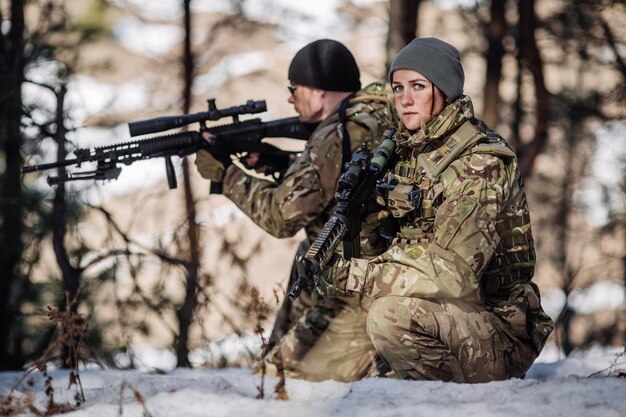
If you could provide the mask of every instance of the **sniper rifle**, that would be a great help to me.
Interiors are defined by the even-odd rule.
[[[47,177],[48,185],[54,185],[79,180],[110,180],[117,179],[122,169],[118,164],[129,165],[136,161],[161,157],[165,158],[165,165],[169,188],[177,188],[177,183],[174,168],[171,160],[172,156],[184,157],[205,148],[226,164],[232,162],[232,157],[239,159],[252,152],[259,153],[259,162],[257,166],[263,163],[263,172],[279,180],[288,167],[292,155],[297,152],[283,150],[271,144],[262,141],[263,138],[289,138],[307,140],[316,126],[302,123],[295,117],[281,119],[264,122],[259,118],[240,121],[238,116],[263,112],[267,109],[265,100],[256,101],[248,100],[245,104],[224,109],[217,109],[214,99],[208,99],[208,112],[183,115],[161,117],[128,123],[131,137],[169,130],[196,122],[200,124],[200,131],[187,131],[92,148],[80,148],[73,151],[75,157],[50,163],[24,166],[21,170],[22,174],[37,171],[59,168],[59,175]],[[85,162],[96,162],[96,168],[92,170],[66,173],[64,167],[73,166],[79,168]],[[207,121],[215,121],[227,117],[232,117],[232,123],[209,127],[205,126]],[[202,132],[208,132],[212,135],[211,144],[203,139]],[[211,192],[221,192],[220,184],[211,183]]]

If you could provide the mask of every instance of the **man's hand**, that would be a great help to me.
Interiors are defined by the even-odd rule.
[[[228,167],[229,163],[225,166],[225,160],[231,160],[227,155],[226,158],[216,158],[213,154],[206,150],[199,150],[196,154],[195,164],[202,177],[213,182],[222,182],[225,170]],[[205,131],[202,134],[202,138],[211,145],[215,145],[215,136],[209,132]]]
[[[202,177],[209,180],[213,182],[222,182],[224,174],[225,168],[223,163],[217,159],[209,152],[205,150],[199,150],[196,154],[195,164],[198,170]]]
[[[248,152],[246,156],[241,160],[244,166],[248,169],[254,170],[256,172],[261,174],[265,174],[267,168],[259,152]]]

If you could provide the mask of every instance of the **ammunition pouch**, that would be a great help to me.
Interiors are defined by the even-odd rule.
[[[531,281],[534,269],[532,268],[526,268],[516,269],[512,268],[508,271],[500,271],[491,275],[485,273],[481,279],[481,284],[484,294],[489,297],[508,294],[511,289],[517,285]]]
[[[393,184],[385,190],[387,195],[386,194],[387,207],[391,213],[395,218],[402,218],[413,212],[420,207],[422,199],[422,194],[420,189],[414,184]]]

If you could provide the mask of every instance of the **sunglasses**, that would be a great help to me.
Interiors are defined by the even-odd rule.
[[[293,96],[298,87],[299,86],[291,84],[287,86],[287,88],[290,94]]]

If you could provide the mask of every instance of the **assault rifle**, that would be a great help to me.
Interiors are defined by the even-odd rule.
[[[351,159],[346,165],[346,169],[339,179],[336,197],[338,204],[334,212],[325,224],[306,254],[300,256],[296,259],[297,278],[288,295],[290,300],[294,301],[304,287],[312,284],[316,284],[314,276],[322,271],[327,265],[338,246],[340,241],[343,241],[343,257],[348,260],[354,257],[360,257],[360,243],[359,236],[361,228],[361,222],[367,213],[368,205],[374,196],[377,184],[385,173],[389,164],[390,159],[394,156],[395,146],[393,139],[396,129],[391,129],[385,132],[384,140],[376,151],[373,157],[371,152],[364,144],[354,153]]]
[[[86,162],[97,162],[96,169],[88,171],[65,173],[63,169],[58,176],[48,176],[47,183],[53,185],[79,180],[112,180],[118,178],[122,168],[118,164],[129,165],[136,161],[161,157],[165,158],[165,166],[169,188],[177,188],[177,183],[174,168],[171,160],[172,156],[184,157],[203,149],[207,149],[220,159],[242,158],[245,153],[257,152],[264,168],[264,173],[279,178],[289,166],[289,157],[297,152],[283,150],[268,143],[262,142],[262,138],[279,137],[307,140],[315,125],[303,124],[295,117],[263,122],[258,118],[240,121],[240,115],[264,112],[267,108],[264,100],[257,101],[249,100],[245,104],[224,109],[217,109],[214,99],[208,99],[208,112],[183,115],[162,117],[128,123],[131,137],[158,132],[183,126],[196,122],[200,123],[200,131],[189,131],[125,142],[94,148],[80,148],[73,151],[75,158],[45,164],[25,166],[21,169],[22,173],[72,166],[79,168]],[[232,123],[218,126],[207,127],[205,122],[218,120],[227,117],[232,117]],[[212,142],[208,143],[202,136],[202,132],[210,132],[213,136]],[[220,191],[219,186],[212,185],[212,192]]]

